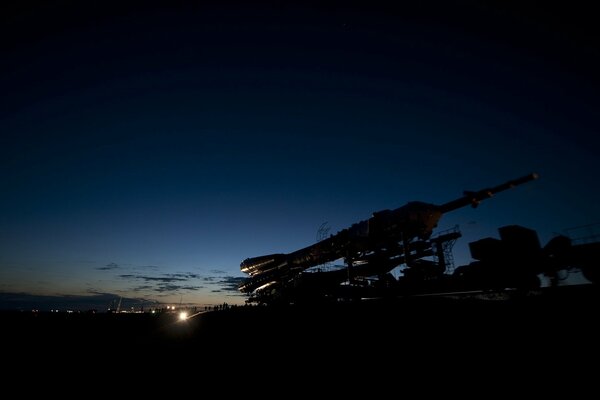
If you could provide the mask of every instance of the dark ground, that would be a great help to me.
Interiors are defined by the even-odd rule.
[[[337,371],[384,374],[399,377],[407,371],[412,374],[476,373],[486,371],[517,371],[521,379],[533,379],[541,373],[544,380],[593,372],[598,358],[599,331],[598,292],[597,286],[565,287],[532,296],[515,297],[509,300],[497,301],[468,299],[410,298],[384,303],[339,304],[334,306],[273,308],[263,307],[241,307],[206,313],[180,323],[174,314],[101,314],[3,313],[2,320],[5,365],[44,368],[66,361],[70,366],[121,365],[126,371],[177,365],[201,369],[211,365],[227,365],[227,370],[263,379],[261,366],[268,365],[271,371],[305,370],[306,374],[328,374]]]

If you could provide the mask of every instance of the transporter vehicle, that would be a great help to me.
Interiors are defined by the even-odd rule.
[[[245,259],[241,264],[241,271],[250,276],[239,287],[240,291],[250,295],[249,302],[268,303],[279,301],[290,302],[330,299],[376,297],[427,290],[445,291],[453,283],[445,273],[448,252],[455,240],[461,236],[457,229],[432,236],[442,215],[467,206],[477,207],[480,202],[498,193],[539,178],[537,174],[533,173],[495,186],[477,191],[465,191],[463,196],[440,205],[414,201],[392,210],[387,209],[375,212],[369,219],[358,222],[316,243],[290,253],[269,254]],[[322,270],[317,267],[343,258],[345,267],[332,270]],[[390,275],[390,271],[401,264],[406,264],[403,280],[397,281]]]

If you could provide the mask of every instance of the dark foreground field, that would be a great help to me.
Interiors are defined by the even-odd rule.
[[[215,360],[225,360],[253,374],[260,374],[252,368],[258,363],[268,362],[277,365],[309,363],[311,370],[345,368],[369,369],[369,363],[384,360],[394,366],[403,368],[446,369],[458,365],[481,365],[485,369],[491,364],[536,362],[540,364],[560,358],[563,371],[576,369],[580,359],[597,362],[599,336],[598,290],[592,286],[569,288],[505,300],[452,299],[444,298],[410,298],[393,301],[309,307],[240,307],[202,314],[183,322],[177,321],[176,314],[93,314],[3,313],[1,326],[6,360],[32,365],[49,365],[61,360],[95,363],[110,361],[143,367],[176,361],[187,360],[197,365]]]

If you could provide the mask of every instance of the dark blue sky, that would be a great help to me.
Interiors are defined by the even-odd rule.
[[[597,26],[586,8],[563,9],[520,5],[426,2],[398,6],[337,4],[312,6],[230,3],[194,5],[175,1],[166,6],[151,2],[62,2],[24,2],[1,11],[0,116],[0,292],[40,295],[96,296],[106,302],[107,294],[166,302],[215,303],[244,301],[230,290],[240,279],[239,263],[246,257],[295,250],[314,242],[319,224],[328,220],[332,234],[380,209],[396,208],[413,199],[440,204],[459,196],[464,189],[476,190],[536,171],[541,179],[502,194],[475,209],[464,209],[441,218],[440,230],[459,224],[464,236],[454,249],[457,263],[468,263],[467,242],[496,234],[497,227],[517,223],[538,230],[543,244],[563,228],[599,222],[598,114],[600,57]]]

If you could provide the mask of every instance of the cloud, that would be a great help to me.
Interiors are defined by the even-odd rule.
[[[181,289],[184,290],[198,290],[204,288],[204,286],[197,286],[188,285],[184,286],[181,286]]]
[[[217,269],[214,269],[209,271],[214,274],[218,274],[221,275],[226,274],[226,271],[221,270]]]
[[[131,289],[136,292],[140,291],[151,290],[153,289],[153,286],[149,285],[140,285],[133,288]]]
[[[119,265],[113,262],[110,263],[104,266],[98,267],[95,269],[100,270],[113,270],[119,268]]]
[[[239,292],[238,288],[240,284],[246,280],[246,278],[242,277],[226,276],[217,283],[221,285],[223,290],[228,291],[232,291]]]
[[[197,284],[201,282],[207,284],[213,293],[227,292],[232,293],[239,294],[238,285],[246,279],[244,277],[224,276],[225,271],[217,269],[213,269],[210,271],[218,276],[201,276],[200,274],[186,271],[173,273],[168,273],[158,274],[147,270],[145,274],[138,270],[138,273],[127,273],[116,275],[121,279],[129,281],[132,285],[130,290],[137,293],[145,293],[152,292],[156,295],[162,295],[169,293],[180,291],[191,291],[203,289],[205,286]],[[159,268],[152,266],[140,267],[141,268]]]
[[[134,285],[131,290],[137,292],[154,292],[160,294],[169,292],[198,290],[203,288],[205,286],[190,284],[201,279],[199,275],[194,273],[182,272],[183,273],[164,274],[160,275],[138,274],[122,274],[117,276],[129,281],[140,282],[140,284]]]
[[[198,290],[204,287],[202,286],[184,285],[180,285],[168,283],[162,283],[152,289],[154,291],[161,293],[172,291],[187,290]]]
[[[160,269],[160,267],[152,265],[146,265],[144,266],[139,266],[133,267],[136,269]]]
[[[169,276],[156,277],[148,276],[134,276],[134,278],[138,279],[142,279],[148,282],[170,282],[185,281],[188,279],[184,278],[181,278]]]
[[[200,279],[201,277],[200,275],[192,273],[177,273],[173,274],[165,274],[165,275],[173,277],[177,277],[191,279]]]
[[[125,274],[117,275],[121,278],[130,279],[143,280],[147,282],[170,282],[187,281],[193,279],[202,279],[198,274],[186,273],[176,273],[174,274],[163,274],[159,276],[152,275],[138,274]]]
[[[178,291],[181,287],[182,286],[166,283],[168,284],[162,284],[152,290],[159,292],[160,293],[172,291]]]
[[[247,278],[243,277],[226,276],[222,277],[212,277],[203,277],[202,280],[212,286],[216,288],[211,291],[214,292],[219,292],[223,291],[234,292],[239,293],[238,286]]]

